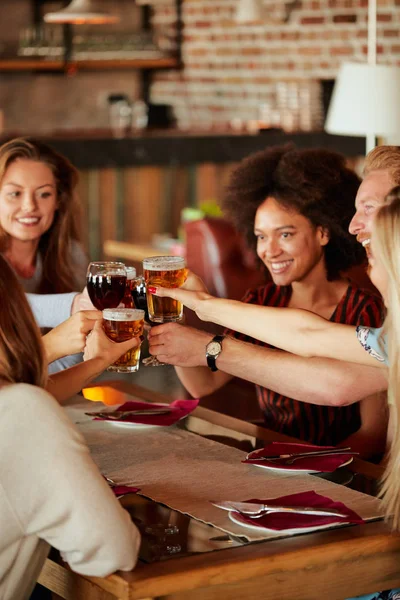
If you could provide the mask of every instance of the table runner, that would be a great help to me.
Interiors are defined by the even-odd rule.
[[[241,463],[246,454],[242,451],[204,438],[193,433],[180,429],[176,426],[140,429],[122,428],[110,422],[94,421],[83,413],[93,408],[93,403],[83,401],[66,409],[70,417],[78,426],[87,442],[94,460],[103,474],[111,477],[116,481],[130,483],[140,488],[142,495],[234,535],[244,536],[250,541],[285,537],[289,534],[284,531],[267,531],[260,533],[235,524],[228,518],[228,513],[211,505],[209,500],[245,500],[251,498],[271,498],[309,490],[342,502],[366,520],[381,518],[382,512],[380,500],[337,484],[306,474],[278,473]],[[331,524],[328,528],[337,527]]]

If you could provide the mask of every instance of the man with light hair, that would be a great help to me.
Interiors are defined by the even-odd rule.
[[[364,174],[364,178],[359,188],[355,201],[356,212],[350,224],[349,229],[350,233],[357,236],[357,240],[365,247],[368,253],[372,223],[377,210],[383,203],[386,196],[392,188],[400,184],[400,147],[396,146],[378,146],[370,152],[365,159]]]

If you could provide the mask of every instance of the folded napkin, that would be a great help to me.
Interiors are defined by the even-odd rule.
[[[363,519],[356,513],[347,507],[341,502],[332,500],[313,491],[298,493],[267,500],[253,499],[244,501],[251,503],[260,503],[278,506],[295,506],[336,509],[347,516],[346,517],[310,515],[291,513],[271,513],[259,518],[255,518],[235,512],[235,517],[243,523],[280,531],[280,530],[316,527],[338,523],[349,523],[360,524],[364,523]]]
[[[135,487],[131,486],[114,484],[111,483],[111,480],[108,480],[103,474],[103,477],[106,481],[110,488],[114,493],[117,497],[127,494],[132,493],[136,493],[140,491],[140,488]]]
[[[114,494],[119,497],[123,495],[132,493],[136,493],[140,491],[140,488],[122,485],[117,485],[113,486],[110,486]]]
[[[199,402],[199,399],[195,399],[191,400],[177,400],[168,405],[169,406],[174,407],[170,414],[140,415],[132,415],[119,421],[125,423],[133,423],[149,425],[166,426],[172,425],[192,412],[197,406]],[[117,411],[129,411],[143,409],[149,410],[153,409],[166,408],[166,405],[161,404],[136,401],[129,401],[116,408]],[[114,419],[108,419],[105,417],[96,417],[95,420],[110,420],[114,422],[119,422]]]
[[[273,467],[290,471],[291,470],[296,471],[300,470],[324,472],[333,472],[339,467],[346,463],[352,458],[352,454],[340,454],[340,455],[305,457],[296,459],[292,464],[286,464],[286,459],[274,460],[270,462],[264,460],[260,461],[250,460],[241,461],[249,464],[265,466],[266,467]],[[250,458],[274,456],[276,455],[308,452],[320,450],[328,450],[336,448],[332,446],[319,446],[307,444],[272,442],[265,447],[251,453]]]

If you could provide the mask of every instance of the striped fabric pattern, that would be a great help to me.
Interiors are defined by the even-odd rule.
[[[361,424],[359,407],[359,403],[355,403],[348,406],[340,407],[319,406],[295,400],[257,385],[257,397],[264,416],[266,427],[317,445],[336,445],[353,433],[358,430]],[[383,321],[384,310],[382,300],[371,293],[349,284],[346,292],[337,306],[330,319],[333,322],[355,325],[363,325],[373,327],[379,327]],[[277,286],[271,282],[256,289],[248,291],[242,302],[273,307],[288,307],[291,295],[291,286]],[[239,339],[259,345],[271,347],[264,343],[235,332],[229,331],[227,333]]]

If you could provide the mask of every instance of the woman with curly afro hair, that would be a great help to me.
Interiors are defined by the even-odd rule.
[[[245,238],[265,270],[269,280],[265,285],[247,292],[243,302],[265,306],[302,308],[335,322],[376,327],[381,325],[383,317],[383,306],[379,297],[352,284],[343,274],[353,267],[365,262],[365,251],[347,229],[354,212],[354,201],[360,182],[356,174],[346,166],[344,157],[336,153],[320,149],[299,150],[291,146],[271,148],[252,155],[241,162],[231,175],[224,204],[225,212]],[[350,445],[366,457],[383,448],[386,431],[386,420],[383,403],[374,396],[340,407],[313,405],[305,398],[300,401],[286,396],[278,387],[271,390],[256,384],[258,398],[267,428],[319,445]],[[216,390],[233,377],[219,370],[212,372],[205,367],[185,368],[178,366],[177,372],[190,393],[201,396]],[[252,350],[256,353],[264,343],[229,330],[226,334],[248,343],[242,359],[251,362]],[[222,342],[222,348],[232,342],[228,338]],[[370,426],[375,422],[380,423],[380,429]]]

